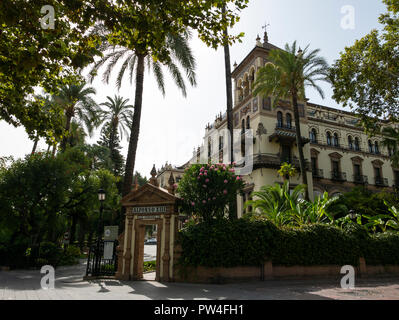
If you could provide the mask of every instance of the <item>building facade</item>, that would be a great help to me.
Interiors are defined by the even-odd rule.
[[[363,185],[375,192],[388,188],[392,190],[399,182],[399,168],[393,167],[390,159],[391,151],[382,145],[382,136],[370,138],[358,124],[358,119],[353,113],[315,104],[308,101],[299,101],[301,134],[305,143],[304,154],[306,160],[309,194],[312,199],[326,191],[332,196],[347,192],[356,186]],[[238,211],[243,214],[243,203],[251,197],[251,192],[259,190],[262,186],[277,183],[283,184],[283,180],[277,173],[283,162],[293,163],[299,170],[299,165],[293,108],[290,101],[280,101],[276,108],[272,108],[271,98],[254,97],[252,93],[253,84],[256,78],[257,71],[267,63],[270,50],[278,48],[268,42],[267,32],[262,44],[258,38],[254,48],[239,65],[235,64],[232,74],[234,82],[234,103],[233,116],[234,128],[244,136],[250,129],[253,134],[251,154],[253,161],[253,171],[243,177],[247,185],[244,195],[238,197]],[[194,152],[192,162],[200,162],[209,160],[227,164],[227,115],[218,114],[214,123],[207,125],[203,145]],[[159,181],[167,179],[173,170],[164,170],[158,177]],[[301,183],[302,178],[298,175],[290,179],[292,188]],[[241,156],[248,156],[246,148],[241,147]]]

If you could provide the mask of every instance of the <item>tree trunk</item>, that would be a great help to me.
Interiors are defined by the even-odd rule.
[[[116,132],[118,125],[115,126],[114,123],[111,123],[112,128],[110,134],[109,148],[110,152],[110,156],[113,163],[113,172],[115,176],[116,174],[116,164],[114,161],[115,151],[115,147],[116,143],[115,142]]]
[[[31,154],[33,155],[36,151],[39,139],[39,135],[37,133],[34,141],[34,143],[33,148]]]
[[[57,145],[56,143],[53,147],[52,155],[54,158],[57,149]]]
[[[303,184],[306,186],[305,195],[305,200],[309,201],[309,193],[308,186],[307,173],[303,150],[303,145],[301,132],[300,125],[300,117],[298,107],[298,99],[297,94],[294,90],[294,92],[292,95],[292,99],[294,114],[296,130],[296,140],[298,149],[300,166],[300,170],[302,174],[302,180]]]
[[[75,242],[76,230],[78,219],[76,213],[72,215],[72,220],[70,232],[70,243],[72,246],[74,242]]]
[[[229,148],[230,158],[232,164],[234,162],[233,153],[233,103],[232,80],[231,72],[230,51],[229,46],[227,43],[224,47],[225,67],[226,88],[227,108],[227,126],[229,131],[231,142]],[[228,37],[228,32],[227,27],[224,31],[226,41]],[[225,14],[226,9],[224,6],[221,13]]]
[[[229,45],[227,42],[224,46],[225,70],[226,88],[227,110],[227,125],[230,137],[230,143],[228,147],[229,149],[230,159],[231,165],[234,161],[233,154],[233,103],[232,80],[231,71],[230,50]],[[232,201],[234,202],[229,203],[229,219],[237,219],[238,217],[236,201]],[[227,28],[223,31],[226,42],[228,38],[228,32]],[[222,10],[222,14],[226,14],[226,7],[224,6]]]
[[[66,136],[64,136],[61,142],[61,143],[60,147],[62,152],[65,151],[66,147],[67,147],[67,143],[69,139],[68,137],[71,124],[71,122],[73,115],[69,114],[71,113],[68,109],[66,112],[66,121],[65,132]]]
[[[133,174],[135,166],[136,154],[138,142],[140,125],[141,114],[142,108],[143,86],[144,78],[144,64],[145,54],[138,54],[137,56],[138,60],[137,65],[136,83],[135,102],[133,119],[130,136],[128,152],[125,169],[125,173],[123,189],[123,196],[127,195],[131,191],[133,183]]]

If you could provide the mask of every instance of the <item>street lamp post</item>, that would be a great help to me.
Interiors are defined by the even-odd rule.
[[[98,198],[100,202],[100,214],[98,226],[97,248],[96,253],[96,262],[95,264],[96,276],[98,272],[99,274],[102,254],[101,253],[101,242],[103,227],[103,203],[105,200],[105,192],[103,189],[99,189],[98,192]]]

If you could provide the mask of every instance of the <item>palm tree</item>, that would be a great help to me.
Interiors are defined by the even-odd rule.
[[[72,147],[85,144],[85,140],[87,135],[84,129],[81,125],[81,124],[76,121],[72,120],[70,125],[69,136],[68,141],[69,139],[69,145]]]
[[[106,145],[110,151],[110,156],[113,162],[113,169],[114,175],[121,171],[119,162],[114,160],[123,160],[119,150],[119,135],[122,140],[124,133],[129,139],[128,129],[130,128],[133,117],[133,105],[128,104],[129,99],[125,99],[116,95],[114,98],[107,96],[107,101],[99,105],[104,106],[108,109],[103,111],[100,120],[100,121],[105,124],[102,129],[103,134],[108,137],[108,144]]]
[[[134,106],[127,104],[130,99],[125,99],[120,96],[115,95],[114,98],[107,96],[108,101],[100,104],[100,106],[104,106],[107,107],[107,110],[101,112],[101,116],[100,121],[106,125],[106,126],[110,126],[110,135],[109,148],[111,151],[117,135],[119,129],[119,134],[122,140],[124,134],[128,136],[128,128],[130,127],[133,117],[133,110]]]
[[[97,104],[91,96],[97,92],[93,87],[86,87],[85,83],[76,84],[66,85],[61,88],[59,93],[53,97],[54,101],[60,104],[64,109],[66,119],[65,120],[65,130],[66,134],[61,142],[61,150],[65,150],[69,141],[69,137],[68,137],[71,127],[71,122],[75,117],[79,123],[84,124],[90,136],[93,132],[93,130],[97,125],[99,108]]]
[[[296,186],[294,190],[290,194],[290,189],[288,181],[285,181],[281,187],[277,182],[274,186],[263,186],[260,191],[253,192],[251,197],[255,197],[258,199],[247,201],[244,207],[253,207],[255,216],[264,217],[279,226],[290,224],[292,218],[291,213],[291,205],[300,203],[301,196],[304,192],[305,186],[301,185]]]
[[[318,56],[319,49],[307,53],[309,45],[303,51],[299,48],[297,56],[297,45],[295,41],[292,46],[286,43],[285,51],[277,49],[271,50],[268,57],[269,62],[262,68],[258,72],[256,81],[254,83],[253,96],[260,95],[264,97],[272,96],[272,104],[275,108],[280,99],[290,98],[292,102],[296,128],[296,142],[298,147],[300,164],[300,170],[302,174],[302,181],[304,185],[308,185],[305,161],[303,151],[304,143],[302,139],[300,127],[300,117],[298,107],[298,100],[305,100],[305,87],[309,86],[317,90],[323,99],[324,95],[322,89],[315,82],[319,80],[328,81],[328,65],[324,58]],[[305,199],[309,201],[309,195],[308,188],[306,188]]]
[[[196,86],[195,64],[195,59],[189,46],[188,42],[191,36],[188,30],[183,34],[170,34],[165,41],[165,46],[169,52],[169,58],[163,64],[158,60],[152,58],[152,53],[147,50],[143,50],[139,43],[134,50],[119,46],[115,46],[105,41],[100,49],[103,53],[107,52],[99,61],[95,63],[90,73],[89,79],[92,81],[94,76],[98,73],[99,68],[106,64],[108,64],[103,74],[103,81],[109,83],[110,76],[115,66],[119,61],[123,61],[118,73],[116,84],[119,91],[125,74],[129,71],[130,82],[132,85],[133,75],[136,70],[135,97],[133,120],[131,126],[128,152],[126,163],[124,183],[122,192],[124,196],[132,190],[133,178],[139,134],[142,108],[144,77],[145,66],[154,73],[158,86],[163,95],[165,95],[165,84],[163,66],[168,69],[174,81],[185,97],[186,95],[186,86],[178,64],[183,68],[189,81],[192,86]],[[97,28],[96,32],[103,36],[106,35],[105,29]]]

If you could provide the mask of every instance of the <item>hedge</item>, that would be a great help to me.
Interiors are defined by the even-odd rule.
[[[251,221],[244,219],[237,220],[221,220],[189,226],[180,231],[177,240],[182,248],[182,253],[178,263],[183,266],[225,267],[248,266],[258,266],[269,260],[275,265],[289,266],[298,265],[308,266],[327,265],[358,265],[360,257],[364,257],[367,264],[376,265],[399,264],[399,235],[392,233],[377,235],[369,235],[362,229],[354,225],[344,229],[324,224],[307,225],[301,228],[277,228],[273,223],[266,221]]]

